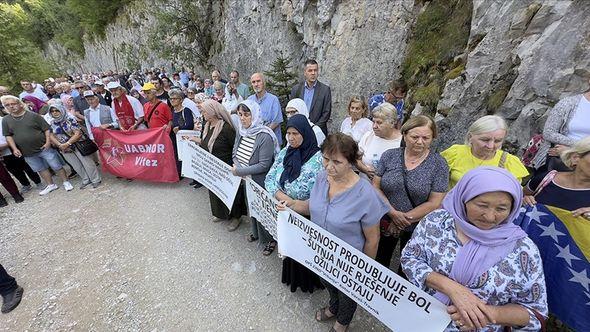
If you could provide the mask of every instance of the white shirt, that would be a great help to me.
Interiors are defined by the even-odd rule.
[[[7,144],[7,141],[4,135],[3,136],[2,125],[2,117],[0,117],[0,145],[4,145]],[[7,148],[0,150],[0,157],[3,156],[11,155],[12,153],[9,147],[5,147]]]
[[[134,112],[134,115],[135,119],[139,119],[140,117],[144,117],[144,114],[143,107],[140,101],[134,97],[130,96],[131,95],[126,95],[131,105]],[[111,106],[111,113],[113,113],[115,109],[115,105],[118,101],[113,98],[113,100]],[[121,105],[121,103],[118,104]]]
[[[245,100],[239,94],[237,99],[235,95],[231,95],[226,93],[222,101],[222,106],[230,113],[237,109],[237,108],[239,104]]]
[[[380,159],[382,154],[387,150],[400,147],[401,141],[401,136],[396,139],[388,140],[381,138],[374,134],[373,129],[363,135],[359,142],[359,148],[363,154],[362,160],[365,165],[369,165],[375,168]]]
[[[346,117],[343,121],[341,125],[340,132],[350,136],[358,143],[365,133],[372,131],[373,122],[366,118],[362,118],[356,121],[355,125],[353,127],[351,117]]]
[[[85,119],[88,135],[89,133],[89,138],[93,140],[94,139],[91,128],[98,127],[102,124],[100,118],[100,105],[95,108],[89,107],[88,117]],[[110,108],[110,114],[114,124],[115,123],[119,121],[114,110],[114,108]]]
[[[29,92],[24,91],[19,94],[19,98],[22,100],[25,96],[29,96],[29,95],[37,98],[43,101],[48,101],[49,99],[42,91],[38,90],[35,90],[31,93],[27,93]]]
[[[195,102],[188,98],[184,98],[183,103],[182,101],[182,106],[190,109],[193,115],[194,121],[197,122],[201,116],[201,114],[197,104]]]
[[[568,125],[568,137],[576,141],[583,139],[585,137],[590,136],[590,101],[587,100],[585,96],[582,96],[575,112]]]

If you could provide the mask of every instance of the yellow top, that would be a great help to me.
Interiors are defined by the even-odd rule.
[[[493,158],[488,160],[483,160],[476,157],[472,154],[470,146],[466,145],[453,145],[441,153],[448,163],[450,170],[449,189],[454,187],[464,174],[474,168],[481,166],[499,166],[499,165],[503,150],[498,150]],[[514,175],[520,183],[529,173],[526,168],[522,163],[519,158],[508,153],[504,164],[504,168]]]

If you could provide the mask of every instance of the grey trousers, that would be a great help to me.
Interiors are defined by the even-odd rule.
[[[73,152],[63,153],[63,156],[74,169],[81,178],[83,184],[94,183],[99,183],[101,180],[101,176],[97,167],[94,160],[93,161],[92,155],[88,156],[83,156],[79,151],[74,149]]]
[[[258,238],[261,244],[266,244],[272,241],[273,241],[273,239],[269,232],[255,219],[257,218],[251,218],[251,227],[252,233],[254,237]]]

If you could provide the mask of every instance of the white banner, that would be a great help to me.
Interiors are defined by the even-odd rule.
[[[185,147],[188,143],[190,137],[200,137],[201,133],[200,131],[192,130],[179,130],[176,134],[176,139],[178,155],[179,160],[183,160],[185,152]]]
[[[276,208],[278,201],[267,192],[266,190],[250,179],[246,179],[246,192],[248,205],[248,209],[250,217],[256,218],[272,236],[277,241],[277,222],[278,211]]]
[[[450,322],[450,318],[446,311],[446,306],[436,299],[367,256],[363,253],[310,221],[292,211],[281,211],[278,216],[278,246],[280,254],[293,258],[325,280],[329,282],[355,301],[391,329],[397,332],[432,331],[443,331]]]
[[[234,176],[231,172],[231,167],[216,157],[193,142],[189,141],[184,148],[185,159],[182,163],[182,175],[193,179],[204,185],[211,191],[231,210],[238,189],[241,181],[240,177]]]

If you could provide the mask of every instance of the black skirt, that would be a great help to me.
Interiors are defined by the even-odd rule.
[[[289,285],[291,292],[296,292],[298,286],[302,292],[307,292],[312,293],[316,289],[323,289],[325,288],[321,282],[321,279],[315,273],[296,261],[288,257],[283,260],[282,273],[282,283]]]

